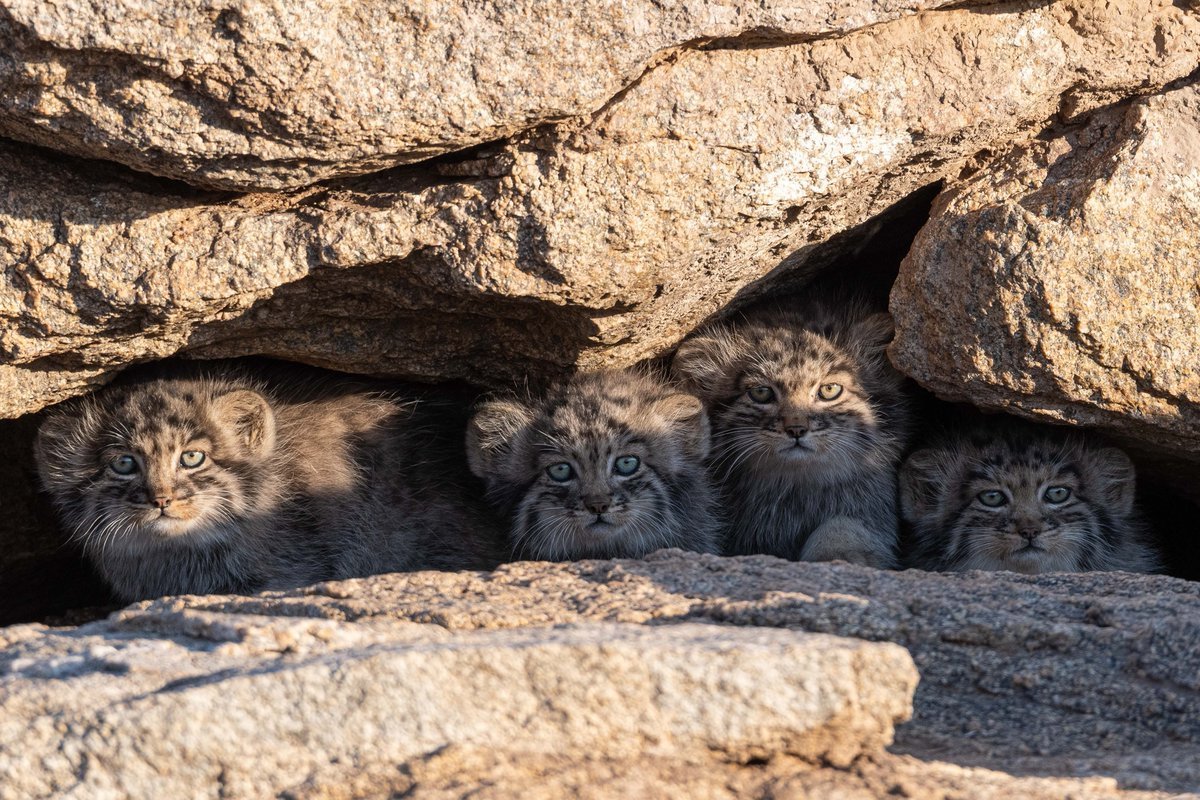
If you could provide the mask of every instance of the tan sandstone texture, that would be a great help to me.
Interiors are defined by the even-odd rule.
[[[79,155],[117,160],[137,169],[211,187],[245,190],[299,187],[322,178],[373,171],[503,137],[538,124],[594,112],[641,73],[649,63],[685,46],[745,36],[772,41],[817,38],[949,4],[952,0],[875,0],[741,3],[728,0],[612,1],[511,0],[501,3],[433,2],[205,0],[199,2],[6,0],[0,4],[0,39],[9,58],[0,63],[0,133]]]
[[[493,573],[389,575],[253,597],[183,597],[138,604],[103,621],[71,630],[19,625],[0,631],[0,797],[373,797],[668,797],[1117,798],[1200,791],[1200,687],[1196,675],[1200,588],[1180,580],[1150,576],[884,573],[846,565],[792,563],[768,557],[726,558],[664,551],[645,561],[511,564]]]
[[[0,797],[115,794],[126,797],[274,796],[320,771],[328,781],[341,763],[343,773],[398,764],[452,745],[533,755],[585,754],[598,758],[664,757],[716,752],[739,761],[782,753],[843,765],[890,742],[893,723],[907,718],[916,675],[909,656],[898,646],[774,630],[685,625],[659,629],[617,625],[451,634],[436,626],[395,623],[354,625],[326,621],[182,611],[130,613],[68,633],[10,629],[3,656],[7,669],[0,691],[0,766],[7,777]]]
[[[1188,75],[1200,60],[1200,18],[1168,0],[1063,0],[922,11],[883,3],[846,12],[762,10],[716,25],[718,4],[691,3],[695,15],[656,10],[660,43],[754,31],[755,41],[716,39],[640,66],[659,44],[642,54],[597,18],[596,45],[626,59],[574,106],[579,91],[549,77],[522,84],[547,94],[507,122],[464,125],[459,146],[535,120],[566,118],[453,157],[285,193],[238,195],[200,190],[96,162],[76,161],[11,143],[0,148],[0,377],[0,415],[16,416],[79,393],[131,363],[182,353],[205,357],[266,354],[357,372],[501,385],[541,379],[577,365],[625,364],[666,351],[711,314],[779,282],[800,282],[837,255],[853,254],[878,214],[918,188],[957,172],[962,158],[1039,132],[1061,115],[1074,115]],[[145,119],[89,85],[104,80],[129,80],[121,101],[136,106],[142,89],[162,98],[168,76],[186,74],[184,52],[164,53],[199,30],[231,25],[247,61],[290,40],[271,38],[273,16],[222,6],[178,17],[160,31],[134,3],[89,6],[73,17],[74,4],[10,3],[8,24],[24,47],[3,68],[37,88],[43,78],[80,96],[68,104],[50,90],[16,93],[2,116],[37,140],[63,148],[75,140],[113,144],[118,138],[88,132],[92,123],[145,135],[157,171],[170,173],[171,151],[198,169],[216,140],[147,100]],[[341,107],[287,69],[278,72],[295,104],[255,99],[304,130],[326,130],[314,108],[347,115],[327,133],[331,149],[374,135],[356,87]],[[189,110],[207,90],[223,96],[276,78],[266,69],[215,68],[213,80],[178,78],[194,88],[168,94]],[[158,70],[152,80],[122,59],[104,60],[119,38],[135,40]],[[255,120],[288,148],[295,139],[228,101],[204,120]],[[201,35],[196,64],[235,58]],[[464,95],[447,96],[434,115],[490,93],[471,82]],[[99,14],[126,14],[132,22],[79,33]],[[587,25],[554,44],[551,60],[577,57],[569,44]],[[443,52],[436,64],[411,67],[454,80]],[[181,132],[174,152],[155,137],[167,129]],[[367,3],[353,24],[377,24]],[[321,49],[308,62],[318,83]],[[40,46],[31,28],[56,44]],[[87,69],[60,66],[87,59]]]
[[[904,262],[890,304],[899,331],[890,353],[900,368],[943,397],[1032,416],[1100,426],[1137,445],[1200,461],[1200,150],[1200,88],[1192,85],[1094,114],[1085,125],[1065,129],[1061,135],[1016,145],[978,163],[976,171],[946,188]]]

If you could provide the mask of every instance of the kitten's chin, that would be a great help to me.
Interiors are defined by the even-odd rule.
[[[158,512],[158,516],[149,516],[138,526],[148,537],[157,540],[174,540],[189,539],[199,541],[214,541],[223,537],[224,527],[213,524],[204,513],[193,511],[189,517]]]
[[[805,439],[798,443],[790,440],[784,443],[772,442],[772,456],[777,466],[796,470],[819,471],[820,475],[829,479],[835,479],[854,471],[856,465],[843,454],[829,449],[828,443],[819,440]]]
[[[1052,572],[1068,572],[1075,571],[1075,566],[1068,554],[1050,550],[1040,546],[1015,546],[1002,555],[988,555],[978,556],[974,559],[972,568],[1009,571],[1029,575],[1034,575]]]
[[[576,541],[586,546],[602,546],[610,544],[624,534],[628,527],[628,514],[618,514],[608,513],[596,517],[576,519],[574,534]]]
[[[625,521],[622,516],[606,514],[588,520],[584,520],[577,523],[577,529],[583,536],[600,540],[606,539],[619,532],[625,527]]]

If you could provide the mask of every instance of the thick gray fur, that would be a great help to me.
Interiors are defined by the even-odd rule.
[[[714,443],[709,467],[722,488],[729,519],[724,538],[730,554],[766,553],[795,560],[843,560],[887,569],[897,564],[896,470],[908,435],[908,405],[901,376],[889,365],[884,350],[893,333],[890,318],[853,305],[839,308],[816,302],[795,309],[761,313],[738,325],[726,325],[703,331],[681,344],[671,368],[684,385],[703,399],[712,419]],[[842,387],[835,400],[821,400],[822,386]],[[749,392],[770,388],[772,402],[757,402]]]
[[[489,546],[486,518],[475,518],[460,493],[444,491],[442,476],[422,472],[419,425],[413,424],[414,405],[369,391],[344,391],[302,401],[289,400],[248,378],[231,375],[183,379],[159,379],[108,388],[57,408],[43,421],[34,450],[39,474],[69,532],[121,600],[132,600],[171,594],[244,593],[391,570],[490,566],[495,560],[495,545]],[[121,456],[133,456],[140,466],[134,475],[116,475],[112,465]],[[183,452],[205,452],[203,466],[190,470],[179,463]]]
[[[639,557],[665,547],[717,553],[719,524],[713,490],[703,464],[710,447],[708,422],[701,401],[641,372],[626,370],[583,373],[557,386],[539,400],[496,400],[481,406],[467,428],[467,452],[473,471],[486,482],[491,502],[510,519],[512,547],[516,557],[552,560],[588,558]],[[614,470],[617,459],[633,455],[641,462],[635,473],[623,477]],[[547,470],[554,464],[570,464],[572,477],[564,481],[554,480]]]
[[[1155,572],[1161,569],[1160,557],[1135,506],[1135,468],[1124,453],[1082,433],[989,418],[946,435],[909,455],[900,473],[900,496],[903,515],[912,530],[914,547],[908,561],[911,566],[936,571],[1005,570],[1028,574],[1101,570]],[[1056,486],[1071,492],[1064,502],[1050,502],[1046,492]],[[983,493],[1001,492],[1003,504],[990,507],[980,499]]]

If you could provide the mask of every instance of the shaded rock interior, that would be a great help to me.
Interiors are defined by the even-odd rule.
[[[0,609],[0,625],[41,620],[53,624],[75,624],[107,614],[118,606],[77,549],[62,537],[45,496],[38,491],[31,444],[44,411],[0,422],[0,478],[7,489],[0,539],[7,544],[0,561],[0,584],[8,589]],[[738,293],[733,302],[705,322],[741,314],[811,292],[863,299],[875,308],[885,309],[901,263],[929,215],[931,204],[941,188],[940,182],[921,188],[866,222],[834,236],[800,258],[785,254],[776,268]],[[1166,556],[1167,574],[1191,580],[1200,579],[1200,555],[1194,546],[1194,521],[1200,517],[1200,483],[1179,479],[1180,464],[1153,451],[1130,449],[1139,470],[1139,498]],[[381,309],[380,297],[404,298],[408,273],[420,253],[399,264],[387,262],[350,271],[318,273],[304,280],[321,286],[300,295],[308,300],[289,304],[288,286],[266,302],[286,305],[289,315],[314,319],[316,327],[326,323],[318,298],[338,295],[337,307],[344,309],[357,293],[364,296],[363,309]],[[468,321],[473,311],[468,301],[446,297],[451,306],[438,309],[453,315],[455,301],[463,314],[454,325],[429,329],[421,310],[392,314],[389,319],[364,319],[363,324],[388,324],[417,340],[424,336],[450,354],[461,347],[472,351],[463,363],[476,363],[480,357],[512,358],[500,351],[484,354],[479,347],[503,347],[493,337],[472,338]],[[537,336],[539,318],[550,333],[564,325],[563,318],[546,323],[544,315],[570,312],[534,301],[513,301],[511,324]],[[969,404],[944,402],[911,383],[922,419],[975,413]],[[426,386],[433,395],[442,395],[465,408],[489,389],[456,383]],[[269,353],[271,338],[295,329],[286,325],[278,331],[266,326],[233,348],[248,353]],[[562,368],[554,367],[513,375],[514,384],[539,389]],[[227,362],[267,370],[278,367],[324,373],[320,366],[290,365],[261,358],[242,358]],[[169,195],[177,188],[186,195],[192,191],[163,179],[163,193]],[[474,152],[443,159],[450,164],[473,157]],[[188,354],[203,359],[206,349],[201,344]],[[123,168],[99,166],[105,176]],[[212,325],[214,339],[221,339],[219,322]],[[528,354],[513,365],[528,364]],[[369,374],[371,365],[356,365]]]

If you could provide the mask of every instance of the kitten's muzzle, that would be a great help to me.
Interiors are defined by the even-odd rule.
[[[804,437],[812,427],[810,418],[806,415],[800,414],[784,414],[777,420],[776,425],[777,430],[794,439],[799,439]]]
[[[611,498],[600,496],[585,496],[582,500],[585,509],[598,517],[606,513],[612,505]]]
[[[1019,520],[1014,524],[1016,534],[1027,542],[1031,544],[1043,533],[1043,526],[1038,522],[1030,520]]]

